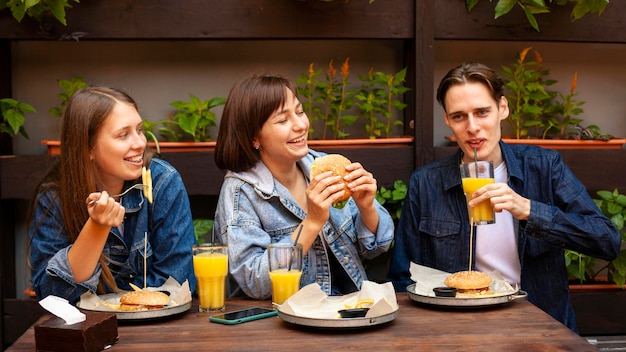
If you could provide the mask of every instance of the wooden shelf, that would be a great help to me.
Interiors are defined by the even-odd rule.
[[[67,10],[67,28],[51,17],[44,20],[43,31],[33,19],[26,17],[19,26],[6,10],[0,15],[0,39],[23,40],[57,39],[62,38],[71,39],[68,35],[72,33],[86,34],[79,40],[146,39],[162,40],[167,39],[352,39],[360,38],[405,39],[414,37],[415,19],[415,0],[382,0],[369,4],[364,0],[346,2],[338,1],[327,3],[317,0],[232,0],[182,1],[160,0],[118,0],[114,1],[84,1]]]

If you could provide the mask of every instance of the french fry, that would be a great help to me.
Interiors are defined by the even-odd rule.
[[[344,306],[346,309],[357,308],[368,308],[374,304],[374,300],[370,298],[365,298],[367,299],[359,299],[354,305],[344,304]]]
[[[147,186],[143,188],[144,195],[147,199],[149,203],[152,203],[153,199],[152,194],[152,185],[151,170],[148,169],[147,170],[145,166],[142,169],[142,183]]]

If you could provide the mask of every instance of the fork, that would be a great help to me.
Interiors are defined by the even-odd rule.
[[[148,185],[142,184],[135,184],[133,185],[121,193],[116,195],[112,195],[109,197],[114,198],[121,197],[125,195],[130,191],[134,189],[141,189],[149,187]],[[92,205],[93,204],[98,200],[96,199],[95,199],[88,202],[88,206]]]

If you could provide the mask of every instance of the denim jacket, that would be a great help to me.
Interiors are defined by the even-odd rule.
[[[153,204],[148,203],[141,189],[131,191],[122,198],[122,204],[127,211],[122,224],[123,234],[118,227],[111,228],[103,252],[111,260],[109,266],[119,288],[126,290],[131,290],[129,281],[140,287],[144,286],[144,234],[147,230],[147,287],[161,286],[170,275],[181,284],[188,279],[191,289],[195,287],[191,247],[195,242],[195,237],[188,196],[180,175],[170,164],[163,160],[154,158],[150,164],[153,186]],[[32,268],[32,282],[38,298],[54,295],[62,297],[73,303],[77,302],[83,293],[96,290],[102,268],[98,265],[89,279],[79,283],[74,281],[68,258],[68,251],[72,245],[69,241],[64,224],[60,201],[56,192],[49,191],[38,195],[38,201],[34,211],[34,217],[29,232],[32,242],[30,257]],[[131,186],[128,182],[125,187]]]
[[[564,259],[564,248],[581,252],[587,255],[608,260],[616,258],[620,248],[620,235],[618,229],[602,214],[580,182],[562,160],[560,154],[552,150],[522,145],[509,145],[499,142],[508,171],[508,185],[520,195],[531,200],[530,217],[523,221],[514,220],[521,266],[521,289],[528,292],[528,300],[573,330],[577,331],[574,312],[570,304],[567,274]],[[398,291],[403,291],[411,283],[408,263],[412,262],[449,272],[466,270],[469,257],[469,237],[470,229],[466,200],[462,189],[459,167],[461,160],[460,149],[455,155],[436,161],[415,171],[411,177],[409,189],[400,220],[388,276]]]
[[[271,283],[269,278],[268,259],[266,251],[269,243],[291,242],[291,234],[306,216],[305,212],[297,203],[286,188],[274,178],[263,162],[258,162],[252,169],[240,173],[227,172],[220,193],[215,220],[215,227],[218,237],[229,246],[229,270],[236,283],[247,296],[257,299],[265,299],[271,297]],[[360,289],[362,281],[368,279],[360,258],[372,258],[388,250],[393,238],[394,224],[389,214],[379,203],[375,204],[379,217],[377,233],[373,233],[362,223],[358,209],[351,197],[343,209],[331,208],[329,221],[324,225],[320,233],[327,245],[318,236],[307,253],[304,254],[301,287],[316,281],[327,294],[331,294],[332,287],[329,263],[329,256],[335,256],[356,287]],[[313,159],[324,154],[310,150],[308,155],[298,162],[304,174],[308,177]]]

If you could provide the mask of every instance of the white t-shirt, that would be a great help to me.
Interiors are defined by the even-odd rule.
[[[495,224],[481,225],[476,225],[476,266],[477,270],[489,273],[497,269],[506,281],[513,285],[520,282],[521,269],[512,215],[507,210],[495,213],[496,220]],[[507,170],[504,162],[494,169],[495,183],[507,183]]]

